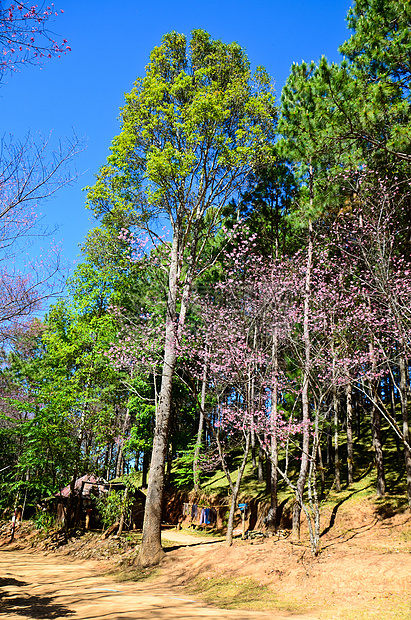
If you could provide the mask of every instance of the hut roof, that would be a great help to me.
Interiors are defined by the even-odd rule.
[[[75,495],[80,495],[84,498],[90,497],[91,495],[98,496],[102,494],[107,493],[111,490],[124,490],[127,486],[119,479],[113,480],[109,482],[105,481],[103,478],[99,478],[93,475],[86,474],[76,480],[74,490]],[[54,495],[54,497],[68,498],[70,494],[70,484]],[[135,488],[133,492],[134,496],[139,498],[145,504],[146,494],[140,489]]]
[[[86,474],[76,480],[74,490],[74,495],[80,495],[80,494],[84,497],[90,497],[90,494],[99,495],[100,487],[104,488],[107,486],[103,479],[95,476]],[[55,495],[58,497],[63,497],[68,498],[70,494],[70,485],[68,485]]]

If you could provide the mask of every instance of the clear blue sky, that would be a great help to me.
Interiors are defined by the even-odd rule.
[[[11,134],[21,139],[30,131],[48,135],[51,130],[55,138],[70,135],[73,127],[78,136],[86,136],[86,150],[77,158],[76,167],[81,176],[75,184],[63,190],[42,207],[45,224],[59,227],[54,239],[62,242],[64,256],[72,264],[79,261],[79,246],[93,223],[92,215],[85,208],[85,195],[81,188],[93,183],[93,176],[105,161],[111,140],[119,132],[118,111],[124,100],[124,93],[130,90],[136,77],[143,75],[151,49],[159,44],[163,34],[173,30],[189,35],[194,28],[206,29],[213,38],[219,38],[226,42],[236,41],[245,48],[253,66],[264,65],[272,77],[279,97],[293,61],[318,60],[323,53],[330,60],[339,60],[338,47],[349,35],[345,19],[351,0],[240,0],[152,0],[148,3],[141,0],[55,0],[56,8],[65,10],[51,25],[54,32],[66,39],[73,50],[63,58],[50,60],[41,68],[30,66],[7,78],[0,90],[0,135]]]

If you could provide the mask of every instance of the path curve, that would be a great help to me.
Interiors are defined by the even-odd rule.
[[[199,534],[195,535],[186,530],[168,529],[163,529],[161,535],[163,540],[165,540],[179,544],[182,546],[194,546],[206,544],[210,544],[217,543],[222,544],[225,542],[225,538],[220,536],[221,537],[212,536],[208,535],[206,536]]]

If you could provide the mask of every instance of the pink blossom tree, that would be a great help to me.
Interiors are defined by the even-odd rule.
[[[400,396],[402,424],[401,430],[380,398],[376,381],[362,382],[362,387],[372,406],[372,427],[378,474],[377,494],[384,495],[385,485],[380,436],[380,417],[384,417],[403,443],[407,483],[408,500],[411,508],[411,461],[408,405],[411,316],[409,310],[411,299],[411,282],[407,242],[409,228],[404,218],[410,199],[409,178],[388,178],[365,168],[360,172],[345,175],[346,191],[352,193],[352,211],[349,218],[339,223],[337,233],[347,241],[340,247],[350,264],[351,272],[360,284],[362,297],[375,318],[369,334],[369,351],[374,369],[383,364]],[[398,385],[392,368],[398,364],[400,380]]]
[[[56,9],[53,2],[49,5],[43,4],[41,6],[28,4],[24,2],[16,1],[0,7],[0,81],[9,71],[15,71],[21,66],[28,64],[37,64],[54,56],[60,56],[71,50],[65,38],[57,42],[54,34],[49,30],[48,25],[53,18],[64,11]]]

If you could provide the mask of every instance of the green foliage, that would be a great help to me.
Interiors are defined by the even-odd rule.
[[[339,48],[346,58],[339,64],[329,63],[324,56],[316,63],[293,64],[290,75],[282,92],[279,130],[283,137],[280,148],[286,157],[299,163],[301,176],[309,186],[307,174],[310,165],[315,183],[309,189],[313,200],[310,206],[303,203],[297,212],[300,219],[310,209],[309,216],[313,221],[326,211],[335,215],[343,206],[344,197],[338,173],[343,169],[351,169],[366,165],[373,168],[382,168],[384,175],[391,170],[397,174],[405,169],[401,163],[411,161],[410,104],[409,78],[411,74],[410,54],[411,42],[410,32],[411,12],[409,4],[394,1],[358,0],[349,11],[348,23],[355,33]]]
[[[179,455],[173,462],[172,482],[173,486],[180,489],[185,488],[192,488],[194,483],[193,472],[193,467],[195,444],[189,444],[184,452]]]
[[[96,184],[88,189],[88,203],[105,223],[118,221],[120,212],[131,223],[137,224],[142,228],[150,228],[152,217],[164,212],[174,222],[176,212],[183,206],[198,202],[203,214],[208,207],[213,207],[228,196],[249,171],[252,163],[264,159],[274,135],[276,111],[268,75],[261,68],[252,76],[244,50],[236,43],[226,44],[213,39],[203,30],[195,30],[188,44],[185,36],[174,32],[165,35],[160,46],[155,48],[151,54],[145,77],[136,81],[133,89],[126,97],[126,104],[122,110],[122,132],[113,141],[108,163],[100,169]]]
[[[112,491],[102,496],[96,500],[96,506],[102,520],[104,527],[108,527],[119,519],[123,511],[124,505],[124,491]]]
[[[126,489],[119,491],[113,489],[96,499],[96,506],[105,527],[108,527],[120,519],[121,515],[124,514],[127,521],[134,499],[133,493],[135,486],[135,482],[133,476],[125,476],[122,480],[128,489],[126,493]]]
[[[55,516],[50,514],[47,512],[41,510],[37,510],[33,518],[33,521],[35,525],[36,529],[45,531],[46,532],[54,526],[55,522]]]
[[[291,162],[284,160],[273,150],[272,161],[261,167],[248,178],[249,190],[243,193],[237,205],[233,205],[237,212],[233,214],[236,220],[241,216],[251,234],[257,234],[255,252],[265,256],[278,257],[293,249],[295,232],[292,228],[291,212],[299,195],[298,183]]]
[[[407,161],[411,160],[410,97],[409,82],[411,75],[411,7],[409,2],[399,2],[395,0],[356,0],[347,17],[348,26],[354,31],[352,37],[341,46],[340,51],[350,60],[353,73],[362,90],[361,98],[355,109],[362,110],[360,120],[365,139],[373,149],[380,149],[385,151],[387,155]]]

